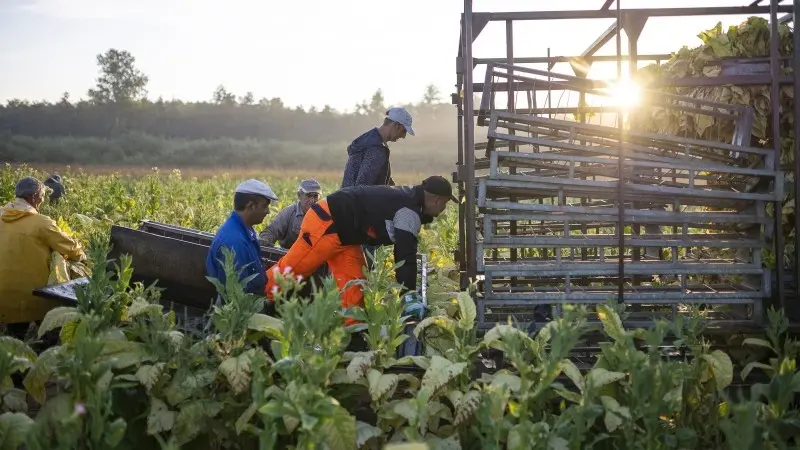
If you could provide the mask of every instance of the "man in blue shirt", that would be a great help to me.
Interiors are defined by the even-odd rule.
[[[245,290],[249,293],[263,296],[266,283],[266,275],[260,256],[260,249],[258,237],[253,226],[262,222],[268,213],[270,203],[279,199],[267,184],[254,179],[250,179],[242,183],[236,188],[234,196],[234,210],[226,221],[221,226],[211,244],[206,263],[207,276],[217,278],[221,283],[225,284],[225,275],[222,263],[224,260],[223,247],[234,252],[235,260],[235,265],[242,279],[254,274],[258,275],[248,283]]]

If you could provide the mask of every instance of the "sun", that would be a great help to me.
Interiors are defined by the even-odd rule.
[[[612,82],[606,91],[609,93],[614,104],[618,106],[622,106],[625,109],[635,108],[639,103],[641,99],[641,89],[636,82],[629,79],[623,79],[618,82]]]

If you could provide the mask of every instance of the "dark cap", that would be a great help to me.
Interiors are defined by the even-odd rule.
[[[458,204],[458,199],[452,194],[452,185],[443,177],[434,175],[423,180],[422,185],[424,191],[439,196],[448,198]]]

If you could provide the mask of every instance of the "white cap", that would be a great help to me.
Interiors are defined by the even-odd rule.
[[[409,135],[413,136],[415,135],[412,127],[412,117],[408,111],[404,108],[400,107],[394,107],[387,110],[386,118],[403,125],[406,131]]]
[[[279,199],[267,184],[254,179],[249,179],[238,185],[235,191],[237,193],[253,194],[262,196],[273,201],[278,201]]]

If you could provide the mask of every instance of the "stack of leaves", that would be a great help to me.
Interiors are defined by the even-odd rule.
[[[715,27],[698,34],[703,44],[693,48],[684,47],[677,51],[668,62],[660,65],[650,65],[639,69],[638,81],[643,87],[658,77],[718,77],[723,71],[722,63],[727,60],[757,70],[765,70],[769,73],[770,27],[767,20],[757,17],[751,17],[738,26],[732,26],[725,30],[719,22]],[[755,111],[750,145],[755,147],[776,148],[772,138],[771,94],[769,85],[757,85],[741,86],[730,85],[717,87],[675,87],[661,88],[662,92],[735,105],[751,106]],[[786,172],[782,213],[782,223],[785,239],[786,262],[793,265],[795,208],[794,203],[794,140],[793,87],[785,86],[780,89],[780,159],[781,169]],[[694,138],[732,142],[734,129],[731,123],[709,115],[685,113],[680,111],[659,109],[647,113],[647,117],[636,117],[637,123],[642,124],[651,131]],[[792,31],[787,24],[780,24],[779,29],[780,40],[779,49],[781,58],[793,56]],[[774,254],[765,251],[765,263],[771,267],[775,267]],[[767,208],[770,215],[774,215],[771,203]],[[754,161],[743,161],[742,165],[746,166]],[[783,73],[789,73],[790,69],[781,69]]]

